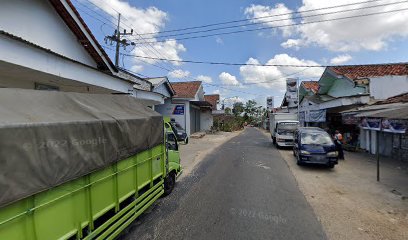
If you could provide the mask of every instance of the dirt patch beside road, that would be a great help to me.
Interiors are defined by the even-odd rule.
[[[297,166],[292,150],[279,150],[296,179],[300,188],[313,208],[324,228],[329,239],[336,240],[345,239],[350,240],[393,239],[397,240],[408,239],[408,200],[406,195],[408,186],[408,173],[397,168],[383,168],[383,174],[391,178],[397,178],[400,182],[387,182],[387,178],[379,184],[376,180],[375,164],[364,159],[357,159],[358,154],[346,153],[346,161],[340,161],[334,169],[312,166]]]
[[[189,175],[192,171],[197,165],[205,156],[230,139],[236,136],[243,131],[237,131],[235,132],[218,132],[214,134],[206,134],[203,138],[197,139],[189,139],[189,143],[186,145],[180,145],[180,152],[181,164],[183,168],[183,173],[180,177],[179,180],[183,179],[185,176]]]

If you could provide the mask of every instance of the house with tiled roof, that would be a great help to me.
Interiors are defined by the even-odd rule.
[[[204,91],[201,81],[191,81],[187,82],[171,82],[171,86],[174,91],[174,96],[170,99],[166,99],[164,104],[158,105],[155,106],[155,110],[165,116],[169,117],[181,125],[186,131],[188,135],[197,132],[210,130],[213,124],[212,109],[213,105],[205,100]]]
[[[408,64],[403,63],[397,64],[380,64],[353,66],[337,66],[327,67],[317,83],[307,83],[300,86],[300,112],[306,116],[316,112],[326,115],[324,122],[311,122],[305,125],[314,125],[323,127],[342,128],[347,128],[347,125],[342,120],[341,112],[355,107],[373,103],[402,93],[408,89]],[[314,93],[305,89],[312,84]],[[347,131],[347,129],[342,130]]]
[[[337,66],[327,67],[318,82],[318,89],[315,94],[302,94],[300,105],[300,118],[304,125],[309,126],[317,126],[334,130],[340,130],[346,139],[351,135],[359,135],[360,147],[372,153],[376,153],[375,144],[378,132],[372,129],[360,128],[361,118],[366,110],[372,109],[377,112],[379,108],[393,108],[402,104],[407,99],[408,83],[408,63],[399,63],[397,64],[379,64],[355,66]],[[382,133],[381,144],[389,147],[393,140],[394,133]],[[386,155],[392,154],[388,150],[380,149],[380,153]],[[314,118],[310,116],[323,116],[326,118]]]
[[[212,94],[210,95],[204,95],[204,97],[205,101],[209,102],[212,106],[212,110],[217,110],[217,106],[219,102],[220,98],[220,95],[218,94]]]
[[[125,70],[115,66],[90,30],[73,4],[70,0],[34,0],[28,1],[16,0],[14,1],[2,1],[0,12],[0,87],[77,92],[92,93],[127,94],[143,99],[148,106],[160,103],[161,95],[151,92],[153,84]]]

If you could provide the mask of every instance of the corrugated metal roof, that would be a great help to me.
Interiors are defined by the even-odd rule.
[[[407,104],[403,106],[396,106],[380,109],[374,109],[370,111],[364,111],[355,115],[355,117],[366,117],[379,118],[400,119],[408,119],[408,104]]]

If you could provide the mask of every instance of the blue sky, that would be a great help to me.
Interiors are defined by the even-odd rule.
[[[350,64],[404,62],[408,52],[406,23],[408,19],[407,10],[362,18],[358,18],[286,28],[266,30],[174,42],[167,44],[154,44],[136,49],[127,48],[129,54],[185,60],[251,63],[327,65],[332,64]],[[324,1],[320,0],[286,1],[240,1],[236,0],[220,1],[209,0],[203,1],[179,0],[148,0],[131,1],[117,0],[73,0],[79,11],[101,44],[105,45],[103,39],[105,34],[112,34],[115,10],[122,13],[124,17],[124,24],[133,26],[135,31],[139,33],[169,30],[227,21],[286,13],[289,15],[273,19],[287,19],[272,23],[258,21],[261,27],[278,25],[284,23],[297,23],[301,21],[318,20],[398,9],[408,8],[408,3],[404,3],[368,9],[360,9],[380,4],[388,4],[399,0],[384,0],[372,3],[366,3],[295,15],[294,12],[359,2],[364,0]],[[218,66],[185,63],[178,66],[167,62],[149,62],[176,71],[172,73],[154,66],[136,60],[130,57],[125,57],[124,62],[125,67],[150,77],[163,76],[168,75],[171,81],[190,81],[196,78],[212,81],[204,85],[206,93],[220,93],[222,97],[238,97],[243,101],[254,99],[264,106],[267,96],[275,96],[275,105],[279,105],[284,91],[284,76],[305,69],[303,68]],[[312,68],[294,76],[304,80],[317,80],[321,72],[318,68]],[[351,8],[361,8],[351,12],[306,18],[308,14],[325,13],[332,11],[346,10]],[[114,55],[112,51],[106,50],[113,60]],[[104,24],[94,18],[102,19],[107,24]],[[289,19],[300,15],[302,19]],[[181,77],[187,75],[186,79]]]

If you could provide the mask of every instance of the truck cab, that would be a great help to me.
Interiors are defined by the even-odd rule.
[[[282,113],[270,113],[270,130],[271,136],[273,143],[276,147],[292,147],[294,144],[294,134],[295,130],[299,127],[298,115],[295,113]]]
[[[283,121],[277,121],[274,128],[274,134],[273,140],[274,144],[278,147],[292,147],[294,144],[294,134],[295,130],[299,127],[299,122],[297,121],[289,120],[285,120]]]

